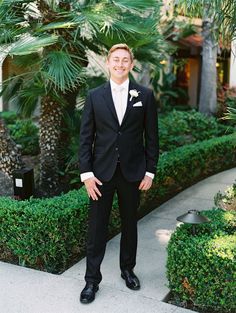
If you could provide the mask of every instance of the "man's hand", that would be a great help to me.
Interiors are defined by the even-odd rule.
[[[95,177],[93,177],[86,179],[84,182],[89,198],[90,197],[94,200],[98,200],[98,196],[101,197],[102,195],[97,186],[97,184],[100,185],[102,185],[102,182]]]
[[[139,186],[139,190],[141,190],[145,191],[149,190],[152,185],[152,180],[153,182],[152,178],[148,177],[150,176],[145,175],[145,176],[141,182]]]

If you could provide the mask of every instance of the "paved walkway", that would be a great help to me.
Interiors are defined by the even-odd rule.
[[[167,281],[165,276],[166,252],[166,247],[171,234],[176,226],[176,217],[192,209],[204,210],[213,207],[213,197],[219,190],[223,191],[236,180],[236,167],[208,178],[187,189],[162,205],[139,221],[139,241],[136,272],[140,279],[142,286],[139,291],[132,291],[125,287],[124,282],[120,277],[118,262],[119,256],[119,235],[108,242],[106,254],[102,266],[103,279],[95,301],[88,305],[82,305],[79,301],[79,294],[84,285],[85,259],[82,260],[61,275],[54,275],[0,262],[0,313],[7,313],[130,313],[190,313],[191,311],[167,304],[162,301],[168,292]]]

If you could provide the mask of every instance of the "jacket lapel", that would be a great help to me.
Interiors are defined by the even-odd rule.
[[[134,100],[134,96],[130,101],[131,95],[130,97],[129,91],[133,89],[136,89],[134,84],[131,80],[129,83],[128,95],[127,104],[127,106],[126,111],[123,119],[121,125],[122,126],[127,118],[128,115],[133,105],[135,98]]]
[[[104,91],[103,95],[105,102],[112,114],[112,115],[118,124],[119,126],[119,123],[115,108],[112,96],[110,82],[107,82],[104,86]]]
[[[125,122],[130,111],[134,103],[136,99],[137,100],[134,96],[130,101],[131,95],[130,97],[129,91],[133,89],[137,89],[136,84],[131,81],[130,80],[129,85],[127,101],[127,105],[125,114],[123,119],[121,125],[119,125],[119,122],[115,108],[112,96],[110,82],[107,82],[104,86],[104,91],[103,93],[104,101],[108,107],[118,126],[122,126]]]

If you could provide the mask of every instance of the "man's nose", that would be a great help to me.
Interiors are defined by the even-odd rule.
[[[119,67],[123,67],[124,64],[123,61],[119,61],[118,64]]]

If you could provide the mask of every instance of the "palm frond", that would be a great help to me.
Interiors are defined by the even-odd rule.
[[[146,1],[140,0],[113,0],[112,3],[116,6],[122,8],[120,9],[130,10],[141,11],[142,13],[147,10],[152,10],[158,6],[158,7],[162,6],[162,1],[154,0],[144,0]]]
[[[203,1],[201,2],[197,0],[175,0],[174,3],[176,9],[179,14],[184,15],[190,17],[202,17],[203,13],[204,6],[203,5]]]
[[[23,117],[29,117],[32,115],[36,108],[39,101],[40,97],[44,96],[46,92],[45,87],[41,81],[35,77],[34,78],[34,79],[30,81],[28,79],[25,84],[23,84],[17,95],[18,95],[19,99],[18,108]]]
[[[235,122],[236,120],[236,108],[229,107],[231,108],[228,108],[226,113],[225,114],[222,118],[224,120],[231,120]]]
[[[15,5],[22,4],[26,4],[34,2],[34,0],[1,0],[0,5],[5,5],[9,6],[13,4]]]
[[[0,28],[1,33],[0,38],[0,45],[8,44],[14,42],[15,38],[16,38],[24,32],[20,30],[22,29],[8,29],[10,28],[1,29],[1,26]]]
[[[229,37],[233,39],[236,35],[236,11],[235,0],[227,0],[223,1],[219,0],[210,0],[212,1],[204,0],[200,1],[196,0],[175,0],[174,3],[177,9],[177,11],[183,15],[190,17],[202,17],[206,16],[214,20],[214,24],[218,27],[224,39],[228,40]]]
[[[25,38],[21,38],[16,42],[12,45],[12,47],[9,52],[9,55],[26,55],[38,52],[43,48],[51,45],[56,43],[58,40],[58,36],[54,35],[52,35],[44,36],[46,35],[39,37],[34,37],[26,36]]]
[[[52,0],[43,0],[48,6],[50,9],[55,10],[58,8],[58,2],[60,1]]]
[[[4,44],[9,43],[16,41],[16,38],[23,33],[24,33],[25,29],[25,24],[23,28],[23,26],[25,19],[22,10],[14,10],[14,6],[8,6],[1,4],[0,5],[0,44]]]
[[[34,81],[38,70],[41,83],[45,85],[45,94],[50,93],[59,99],[61,93],[66,93],[71,90],[76,90],[85,80],[84,69],[87,65],[86,52],[89,48],[100,55],[113,44],[120,42],[126,42],[134,49],[135,57],[152,62],[158,62],[164,48],[160,41],[164,38],[157,32],[157,24],[161,2],[157,0],[101,0],[67,1],[74,10],[69,11],[67,7],[60,6],[57,1],[49,0],[43,0],[50,12],[40,12],[40,6],[35,6],[34,1],[20,1],[3,0],[9,6],[8,14],[4,16],[3,27],[7,25],[6,29],[13,32],[5,35],[5,39],[8,43],[9,55],[17,56],[16,63],[32,74],[26,75],[22,79]],[[34,102],[30,92],[29,84],[25,81],[24,86],[19,95],[25,105],[30,105]],[[17,26],[9,24],[11,20],[16,21],[19,17]],[[15,9],[18,3],[20,15]],[[20,28],[20,33],[13,33]],[[28,34],[23,38],[22,33]],[[32,85],[32,90],[37,87]],[[35,89],[35,95],[39,95]]]
[[[5,80],[1,86],[0,96],[3,96],[5,101],[10,101],[14,95],[18,92],[21,87],[23,83],[23,79],[21,77],[17,76],[18,77],[12,77],[7,80]]]
[[[77,26],[79,32],[82,37],[89,38],[93,38],[96,34],[96,33],[100,32],[101,26],[104,22],[104,21],[109,22],[111,23],[114,18],[114,13],[113,11],[113,16],[110,16],[107,12],[107,7],[105,6],[103,7],[100,3],[99,5],[99,9],[97,4],[97,6],[89,6],[84,8],[79,12],[78,13],[73,15],[72,20]]]
[[[39,53],[33,53],[29,55],[17,55],[13,57],[12,63],[25,72],[27,71],[31,71],[34,69],[37,71],[39,67],[39,65],[41,58]]]
[[[45,81],[48,86],[53,86],[62,91],[71,90],[77,87],[80,82],[81,84],[84,80],[84,75],[81,66],[76,58],[63,51],[50,51],[47,55],[43,61],[42,67],[42,71],[46,81]]]
[[[76,26],[76,23],[71,21],[62,21],[60,22],[54,22],[44,25],[37,29],[37,32],[42,32],[50,30],[60,29],[64,29],[73,28]]]
[[[42,17],[41,13],[38,9],[37,4],[35,1],[29,1],[31,2],[27,4],[25,8],[25,14],[26,12],[25,17],[28,21],[29,19],[29,18],[38,20]]]
[[[37,77],[38,75],[38,71],[32,72],[23,73],[5,80],[2,86],[2,90],[0,96],[4,96],[4,101],[8,102],[10,101],[16,107],[17,107],[21,114],[26,117],[30,117],[35,109],[38,102],[39,96],[45,95],[45,88],[44,86]]]

